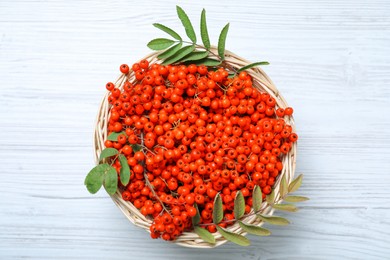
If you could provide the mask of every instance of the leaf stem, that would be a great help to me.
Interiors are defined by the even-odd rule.
[[[244,215],[239,219],[237,219],[225,220],[218,223],[218,224],[222,223],[228,223],[235,222],[243,218],[255,215],[260,213],[261,211],[261,209],[256,212],[249,213]],[[218,225],[214,223],[205,223],[203,224],[198,224],[198,226],[205,226]],[[274,203],[270,204],[271,203],[265,202],[272,207],[273,204],[274,206]],[[286,194],[286,195],[282,197],[282,200],[286,199],[284,198],[289,194]]]
[[[118,158],[119,156],[119,152],[115,157],[115,158],[111,160],[110,165],[111,167],[113,165]]]
[[[230,220],[225,220],[218,223],[218,224],[222,223],[229,223],[234,222],[240,220],[238,219],[232,219]],[[259,211],[243,215],[242,218],[243,218],[254,215],[260,213],[260,209]],[[199,226],[205,226],[218,225],[214,223],[205,223],[203,224],[199,224]]]
[[[218,60],[222,62],[221,58],[220,57],[220,56],[204,47],[204,46],[191,42],[187,41],[176,41],[176,43],[185,43],[193,45],[198,48],[199,48],[203,49],[207,51],[211,54],[215,56],[217,59],[218,57]]]

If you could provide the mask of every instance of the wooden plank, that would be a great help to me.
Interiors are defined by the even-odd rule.
[[[272,237],[251,238],[252,246],[246,249],[229,243],[214,250],[198,250],[181,248],[160,240],[151,240],[148,235],[128,222],[103,191],[93,196],[84,189],[83,178],[93,165],[92,134],[97,107],[105,91],[104,84],[115,79],[120,64],[135,62],[148,53],[146,44],[151,38],[165,35],[150,25],[157,21],[176,28],[184,34],[175,12],[176,1],[81,1],[20,1],[2,0],[0,4],[0,137],[0,259],[130,259],[134,258],[161,259],[387,259],[389,254],[390,206],[390,121],[389,117],[390,85],[390,2],[383,0],[332,1],[328,0],[269,1],[221,2],[199,1],[180,4],[193,20],[197,31],[200,12],[206,6],[212,43],[216,43],[219,32],[227,21],[231,21],[226,48],[254,61],[268,60],[272,65],[264,68],[295,110],[299,139],[297,172],[305,174],[304,184],[298,193],[310,197],[310,201],[301,204],[301,211],[293,214],[279,213],[293,221],[288,227],[271,227]]]

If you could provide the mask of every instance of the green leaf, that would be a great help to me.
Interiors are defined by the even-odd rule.
[[[219,69],[216,67],[208,67],[208,71],[213,71],[215,72]]]
[[[182,41],[182,39],[179,34],[175,32],[175,31],[168,27],[158,23],[154,23],[153,26],[165,32],[170,35],[174,38],[180,41]]]
[[[205,241],[212,244],[215,244],[215,237],[207,230],[198,226],[195,226],[194,229],[195,233],[199,235],[199,237],[203,239]]]
[[[194,64],[199,65],[203,65],[211,67],[220,65],[221,63],[222,62],[214,59],[208,58],[206,58],[204,59],[193,62]]]
[[[190,61],[194,61],[203,59],[207,57],[209,53],[208,51],[195,51],[186,56],[181,60],[181,62]]]
[[[142,146],[138,144],[132,144],[131,146],[134,153],[139,151],[142,150]]]
[[[238,74],[234,73],[229,73],[228,76],[228,78],[233,78]]]
[[[99,160],[100,161],[105,158],[113,156],[119,153],[119,151],[117,149],[113,148],[106,148],[103,150],[102,151],[100,155]]]
[[[174,63],[179,61],[183,58],[189,54],[194,51],[195,47],[194,45],[190,45],[182,48],[178,51],[177,50],[176,54],[169,58],[165,60],[162,64],[163,65],[173,64]]]
[[[239,219],[244,215],[245,211],[245,200],[243,194],[242,195],[241,191],[237,191],[236,196],[234,202],[234,215],[236,219]]]
[[[95,194],[101,187],[103,183],[104,175],[104,171],[106,167],[106,166],[110,166],[107,164],[100,164],[93,168],[87,175],[85,179],[84,184],[85,184],[87,189],[90,193]]]
[[[124,131],[120,132],[112,132],[109,136],[108,134],[107,140],[114,141],[116,142],[119,135],[123,134],[126,135]]]
[[[272,205],[274,203],[275,197],[275,191],[274,188],[270,194],[266,196],[266,200],[268,203],[268,204]]]
[[[247,232],[251,234],[257,235],[260,236],[268,236],[272,233],[269,230],[261,227],[249,224],[244,223],[241,221],[239,221],[239,224],[242,229]]]
[[[229,27],[229,22],[222,30],[219,37],[218,44],[218,53],[222,61],[225,59],[225,47],[226,39]]]
[[[291,212],[295,212],[299,210],[298,209],[295,205],[291,204],[276,204],[272,205],[273,208],[279,210]]]
[[[275,216],[269,216],[258,214],[256,215],[263,221],[270,224],[277,225],[287,225],[291,223],[286,219],[281,217]]]
[[[147,45],[150,49],[155,50],[162,50],[167,48],[175,43],[176,42],[170,39],[162,38],[156,38],[158,39],[151,40]]]
[[[179,49],[180,51],[181,45],[182,47],[182,42],[181,42],[177,44],[165,51],[157,56],[158,59],[165,59],[170,57],[175,54]]]
[[[204,47],[208,50],[210,49],[210,43],[207,26],[206,19],[206,13],[205,9],[203,9],[201,15],[201,19],[200,26],[201,36]]]
[[[288,185],[286,179],[286,175],[285,173],[282,177],[280,184],[280,196],[283,198],[288,192]]]
[[[250,240],[245,237],[241,235],[231,232],[225,229],[218,226],[216,226],[217,229],[222,236],[228,240],[239,245],[244,246],[249,246],[250,244]]]
[[[218,193],[215,198],[214,200],[213,217],[213,221],[216,225],[217,224],[221,222],[223,218],[223,209],[222,200],[220,194]]]
[[[194,203],[194,207],[196,208],[196,214],[193,218],[192,216],[192,222],[193,226],[197,226],[199,224],[200,220],[200,215],[198,207],[196,203]]]
[[[302,196],[287,196],[285,199],[285,201],[290,202],[301,202],[309,200],[309,198]]]
[[[124,155],[120,154],[119,156],[119,160],[121,165],[120,174],[120,179],[121,183],[125,186],[129,183],[130,179],[130,169],[126,158]]]
[[[118,183],[118,179],[116,169],[110,166],[110,168],[106,173],[105,175],[103,184],[106,191],[111,195],[112,195],[117,191]]]
[[[116,171],[113,167],[106,163],[102,164],[100,164],[94,167],[88,174],[85,179],[84,183],[90,193],[95,194],[101,187],[107,174],[111,173],[109,172],[114,172],[116,175]]]
[[[288,188],[289,193],[295,192],[301,185],[302,184],[303,174],[300,175],[295,179],[291,182]]]
[[[185,12],[181,7],[177,6],[176,7],[178,16],[182,23],[185,29],[186,33],[190,40],[194,43],[196,43],[196,35],[190,20]]]
[[[252,194],[252,205],[255,212],[258,212],[260,210],[262,202],[262,195],[261,188],[257,185],[255,185]]]
[[[237,72],[238,73],[242,71],[248,70],[249,69],[253,67],[255,67],[261,65],[269,65],[269,62],[264,61],[262,62],[256,62],[245,66],[239,69]]]

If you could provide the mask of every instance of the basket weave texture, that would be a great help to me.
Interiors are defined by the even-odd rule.
[[[96,164],[98,164],[100,154],[104,148],[104,143],[107,137],[107,127],[109,119],[109,115],[110,105],[107,98],[108,92],[104,97],[99,107],[96,122],[96,126],[94,134],[94,153]],[[253,77],[253,86],[262,92],[266,92],[276,100],[276,107],[286,108],[288,106],[286,101],[281,95],[271,80],[262,69],[257,67],[246,70]],[[133,224],[150,232],[149,228],[152,223],[152,220],[142,215],[140,212],[131,202],[123,200],[119,189],[111,198],[123,213]],[[213,248],[222,245],[228,241],[217,232],[213,234],[216,240],[216,244],[210,244],[201,239],[195,232],[185,232],[172,242],[181,246],[195,248]],[[282,160],[283,164],[283,169],[274,186],[275,192],[275,202],[281,202],[279,191],[281,176],[285,175],[288,184],[292,181],[294,176],[296,163],[296,156],[297,146],[295,141],[292,147],[287,155],[283,156]],[[250,64],[250,62],[238,56],[231,52],[226,50],[225,53],[225,62],[226,68],[232,67],[238,69]],[[124,84],[127,80],[131,82],[136,81],[134,73],[130,71],[129,75],[121,74],[115,82],[115,86],[122,90]],[[263,222],[254,215],[242,219],[245,223],[262,226]],[[230,231],[243,235],[248,234],[236,223],[226,228]],[[261,214],[272,215],[274,210],[264,201],[261,207]],[[157,59],[159,52],[154,52],[144,58],[151,63],[160,63],[161,61]],[[285,117],[285,121],[293,127],[295,133],[295,127],[293,117]],[[210,50],[216,53],[215,47]]]

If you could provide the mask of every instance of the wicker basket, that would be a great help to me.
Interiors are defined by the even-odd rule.
[[[98,159],[101,152],[104,148],[104,142],[107,137],[107,128],[109,116],[110,105],[108,102],[106,93],[101,103],[98,112],[96,123],[96,127],[94,135],[95,160],[98,164]],[[246,71],[253,77],[253,86],[259,89],[260,91],[269,93],[276,100],[277,106],[284,108],[288,106],[286,102],[270,79],[261,68],[255,67]],[[111,196],[114,202],[128,219],[135,225],[144,229],[148,232],[150,232],[149,228],[152,222],[152,220],[142,215],[138,209],[131,203],[123,200],[119,190],[117,193]],[[183,247],[202,248],[211,248],[219,246],[227,242],[218,232],[214,233],[216,243],[212,245],[204,241],[194,232],[185,232],[172,242]],[[284,167],[274,186],[276,196],[275,197],[276,202],[280,201],[279,188],[281,177],[285,174],[288,185],[293,180],[296,162],[296,143],[294,143],[289,153],[282,158]],[[227,50],[225,53],[225,61],[227,65],[236,68],[240,68],[251,63]],[[134,72],[127,75],[121,74],[115,83],[115,86],[122,89],[124,82],[127,80],[131,82],[135,81]],[[259,226],[263,225],[263,222],[254,215],[246,217],[245,222]],[[263,202],[261,209],[262,214],[272,215],[274,211],[267,203]],[[248,234],[243,231],[237,223],[226,228],[229,230],[242,235]],[[151,63],[160,62],[157,58],[159,52],[155,52],[145,57]],[[286,123],[290,124],[295,132],[294,122],[292,117],[285,117]],[[211,50],[216,52],[215,46]]]

